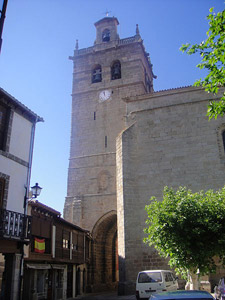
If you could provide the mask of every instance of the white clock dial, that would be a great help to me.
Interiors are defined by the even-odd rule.
[[[109,99],[111,96],[111,91],[109,90],[104,90],[100,92],[99,97],[99,102],[102,102]]]

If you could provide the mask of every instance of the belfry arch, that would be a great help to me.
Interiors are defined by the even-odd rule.
[[[116,288],[118,280],[118,258],[117,235],[117,214],[114,210],[107,213],[98,220],[93,228],[92,232],[93,242],[93,271],[92,276],[93,288],[95,291],[107,289],[111,289],[112,290]]]

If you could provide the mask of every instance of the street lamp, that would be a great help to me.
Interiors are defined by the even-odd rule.
[[[29,188],[32,190],[30,191],[27,196],[27,187],[25,187],[26,191],[26,193],[24,199],[24,216],[28,217],[27,216],[27,201],[32,199],[36,199],[40,194],[42,189],[36,182],[35,186]],[[21,288],[23,272],[24,254],[24,245],[25,244],[21,243],[21,252],[20,271],[19,284],[18,293],[18,297],[16,297],[20,300],[21,298]],[[23,228],[24,232],[31,232],[31,221],[27,222],[27,221],[26,217],[25,220],[23,223]],[[31,197],[31,193],[32,191],[32,195]]]
[[[37,182],[35,185],[36,186],[31,187],[32,194],[32,198],[37,198],[40,194],[42,189],[38,184]]]

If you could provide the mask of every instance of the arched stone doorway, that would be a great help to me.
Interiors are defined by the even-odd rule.
[[[116,211],[110,211],[99,219],[96,223],[94,227],[92,232],[93,240],[93,270],[92,274],[93,290],[96,291],[109,290],[109,289],[113,290],[116,289],[118,280],[118,259],[117,236],[117,218]]]

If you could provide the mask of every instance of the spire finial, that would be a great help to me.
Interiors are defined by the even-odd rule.
[[[76,43],[75,49],[78,50],[79,46],[78,44],[78,40],[77,38]]]
[[[105,17],[109,17],[109,15],[111,12],[110,10],[109,12],[107,8],[104,14],[107,16]]]

